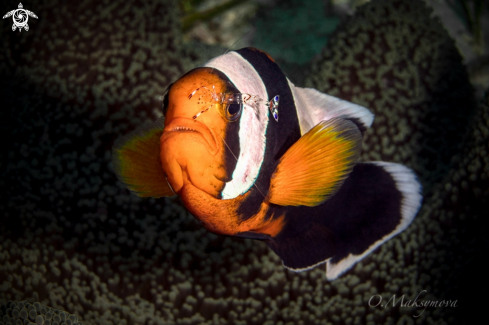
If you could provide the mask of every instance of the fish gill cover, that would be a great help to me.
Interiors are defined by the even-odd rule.
[[[6,312],[12,305],[8,300],[48,306],[76,315],[85,324],[202,324],[222,323],[290,324],[413,323],[461,323],[462,316],[473,317],[477,306],[470,293],[474,285],[484,288],[487,282],[478,270],[488,241],[482,239],[488,228],[479,222],[489,209],[488,170],[489,111],[488,101],[476,106],[458,52],[439,23],[431,18],[429,10],[419,1],[375,1],[359,9],[352,19],[344,23],[312,66],[307,85],[368,107],[377,115],[373,127],[368,131],[363,159],[401,162],[416,170],[425,188],[423,207],[410,228],[381,247],[338,280],[327,282],[322,267],[298,274],[285,270],[276,256],[261,243],[216,236],[201,228],[176,199],[141,199],[129,193],[117,181],[110,165],[113,140],[153,118],[160,105],[158,99],[168,84],[206,57],[182,43],[175,1],[154,2],[91,1],[74,4],[53,0],[31,8],[39,17],[24,34],[11,33],[11,22],[3,21],[0,58],[0,116],[2,144],[0,190],[0,303]],[[418,309],[395,307],[375,308],[367,305],[371,295],[416,297],[422,290],[427,290],[426,300],[459,300],[457,308],[428,308],[416,319],[412,318]],[[17,3],[2,6],[4,13],[16,7]],[[9,320],[17,321],[11,307]]]

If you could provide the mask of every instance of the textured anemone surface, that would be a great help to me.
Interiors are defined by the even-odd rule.
[[[38,302],[31,304],[26,301],[16,303],[9,301],[7,304],[0,306],[0,324],[21,324],[28,325],[26,324],[45,325],[82,325],[77,316],[43,305]]]
[[[430,12],[422,1],[387,1],[383,4],[377,3],[360,7],[350,21],[342,26],[313,64],[305,85],[372,109],[375,115],[374,123],[368,131],[363,154],[364,160],[383,160],[404,163],[415,169],[426,189],[442,179],[451,167],[450,159],[461,150],[475,106],[472,89],[460,56],[452,40],[438,20],[430,19]]]
[[[459,311],[469,311],[470,287],[481,278],[479,262],[488,243],[481,238],[488,230],[479,222],[489,208],[488,171],[489,112],[487,104],[473,105],[468,81],[456,50],[440,25],[429,18],[429,12],[421,4],[400,1],[374,2],[362,8],[353,19],[345,23],[315,64],[307,85],[371,108],[377,117],[367,137],[364,158],[403,162],[418,172],[425,188],[425,204],[408,230],[386,243],[341,278],[328,283],[322,267],[296,274],[283,268],[279,259],[260,242],[213,235],[201,227],[176,198],[141,199],[131,194],[117,181],[110,165],[113,140],[156,117],[160,104],[158,98],[167,86],[207,54],[182,44],[175,2],[166,0],[152,3],[115,1],[71,3],[52,1],[28,8],[40,18],[29,20],[30,32],[11,32],[11,21],[3,20],[0,59],[0,129],[2,140],[0,191],[0,305],[9,306],[7,301],[38,303],[81,316],[84,324],[324,324],[457,323]],[[422,301],[458,300],[458,307],[370,307],[371,296],[414,298],[425,290]]]

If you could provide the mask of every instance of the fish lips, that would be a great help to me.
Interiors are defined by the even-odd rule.
[[[196,136],[196,138],[201,137],[199,138],[203,140],[201,142],[205,144],[211,154],[213,155],[217,154],[218,150],[219,150],[216,139],[211,129],[204,124],[200,122],[189,118],[178,117],[173,119],[169,124],[164,127],[163,133],[161,137],[161,144],[167,139],[174,136],[178,136],[183,134],[187,134],[191,136]]]

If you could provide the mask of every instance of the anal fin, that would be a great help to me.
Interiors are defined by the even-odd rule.
[[[336,253],[336,242],[333,234],[326,226],[312,222],[305,223],[301,221],[300,215],[294,215],[288,221],[288,227],[276,237],[264,241],[282,260],[284,267],[296,272],[300,272],[310,269],[327,262]],[[307,213],[307,208],[300,208],[303,213]]]

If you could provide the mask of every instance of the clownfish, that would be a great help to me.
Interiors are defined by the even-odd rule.
[[[326,277],[331,280],[338,277],[379,246],[408,227],[422,205],[421,186],[412,170],[400,164],[385,162],[358,162],[364,135],[373,122],[374,115],[366,108],[308,88],[300,88],[291,83],[271,57],[264,52],[251,47],[228,52],[185,74],[168,88],[163,98],[163,116],[155,122],[119,139],[113,148],[113,165],[118,178],[131,190],[141,197],[157,197],[179,195],[186,208],[210,231],[217,234],[262,240],[281,258],[285,267],[294,271],[304,271],[326,262]]]

